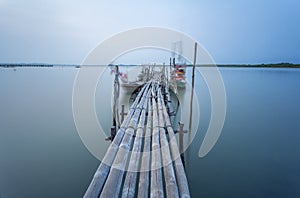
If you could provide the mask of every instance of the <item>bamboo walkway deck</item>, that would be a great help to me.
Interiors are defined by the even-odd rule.
[[[185,172],[180,156],[173,128],[171,126],[170,119],[167,110],[163,94],[164,89],[161,83],[152,81],[145,84],[137,96],[121,126],[107,151],[105,156],[97,170],[84,196],[86,198],[90,198],[131,197],[170,197],[174,198],[179,197],[190,197],[188,184]]]

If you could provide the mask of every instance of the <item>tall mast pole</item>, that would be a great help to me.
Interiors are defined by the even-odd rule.
[[[197,52],[197,42],[195,42],[194,53],[194,59],[192,73],[192,88],[191,92],[190,105],[190,113],[189,128],[189,132],[191,132],[192,124],[192,112],[193,114],[192,110],[193,110],[192,106],[194,94],[194,85],[195,69],[196,62]]]

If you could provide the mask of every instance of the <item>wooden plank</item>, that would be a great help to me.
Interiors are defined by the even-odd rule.
[[[161,160],[161,156],[159,136],[159,127],[157,109],[157,104],[153,96],[152,100],[153,116],[153,125],[152,146],[152,150],[151,171],[151,182],[150,197],[152,197],[159,198],[164,197],[163,185],[162,181],[163,181],[162,175]],[[152,92],[156,98],[156,95],[157,97],[156,90],[158,89],[153,87]]]
[[[160,139],[162,156],[163,168],[165,183],[164,183],[166,190],[166,197],[174,198],[178,198],[179,194],[177,185],[176,178],[173,166],[173,160],[172,162],[168,141],[166,137],[165,125],[165,121],[163,113],[163,105],[165,108],[165,106],[161,92],[161,88],[158,91],[158,104],[160,135]]]
[[[142,97],[143,93],[146,89],[149,89],[150,83],[148,83],[143,87],[141,91],[136,98],[129,111],[127,116],[122,124],[109,148],[97,170],[84,196],[84,198],[98,198],[100,193],[101,192],[105,182],[110,170],[110,168],[116,155],[119,148],[119,146],[123,138],[125,130],[128,127],[129,123],[133,116],[137,108]]]
[[[143,106],[146,101],[148,93],[147,89],[143,94],[142,98],[139,104],[139,106],[136,110],[131,120],[130,121],[129,125],[125,132],[125,134],[119,147],[119,149],[115,158],[108,176],[102,191],[100,195],[100,198],[115,197],[119,197],[119,193],[121,189],[122,181],[124,175],[124,171],[127,161],[128,156],[130,152],[130,148],[132,143],[134,133],[137,127],[137,126]]]

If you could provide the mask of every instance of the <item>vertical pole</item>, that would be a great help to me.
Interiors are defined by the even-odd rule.
[[[120,125],[119,126],[118,115],[118,107],[119,89],[119,78],[118,80],[119,73],[119,69],[117,65],[115,67],[115,72],[114,87],[113,98],[114,96],[113,113],[113,123],[111,129],[111,136],[106,140],[111,140],[112,142],[116,134],[117,125],[117,123],[119,127]]]
[[[179,151],[182,162],[184,167],[185,167],[185,162],[183,148],[183,138],[184,132],[183,127],[184,129],[184,124],[181,122],[179,122],[179,131],[178,129],[179,137]]]
[[[119,93],[120,89],[119,80],[119,68],[117,64],[115,67],[116,71],[115,71],[114,88],[114,96],[113,113],[113,126],[116,126],[117,129],[120,125],[119,120],[118,109],[119,103]]]
[[[122,105],[121,108],[121,123],[123,123],[124,119],[124,112],[125,114],[124,109],[125,105]]]
[[[179,135],[179,150],[180,154],[184,155],[183,154],[183,130],[184,124],[181,122],[179,122],[179,131],[178,129]]]
[[[195,42],[194,53],[194,60],[193,64],[192,77],[192,88],[191,92],[190,105],[190,113],[189,128],[189,132],[191,132],[192,124],[192,107],[194,92],[194,84],[195,68],[196,63],[197,51],[197,42]]]
[[[109,138],[105,140],[110,140],[112,142],[114,139],[116,135],[116,126],[112,126],[111,129],[111,134],[110,138]]]
[[[121,114],[120,112],[121,118],[121,124],[122,124],[125,118],[125,115],[127,115],[127,113],[125,113],[125,105],[121,105]]]

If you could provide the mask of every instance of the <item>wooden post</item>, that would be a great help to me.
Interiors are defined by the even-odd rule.
[[[184,152],[183,141],[183,137],[184,133],[188,133],[188,131],[187,130],[183,130],[184,126],[185,125],[181,122],[179,122],[179,131],[178,129],[179,137],[179,150],[181,158],[182,161],[184,166],[185,166]]]
[[[116,126],[112,126],[111,129],[110,133],[110,137],[108,137],[104,140],[109,141],[113,141],[113,140],[116,135]]]
[[[179,122],[179,131],[178,129],[179,137],[179,150],[180,154],[183,154],[183,128],[184,124],[181,122]]]
[[[197,42],[195,42],[194,53],[194,60],[193,64],[192,77],[192,88],[191,92],[190,105],[190,113],[189,128],[189,132],[191,132],[192,124],[192,113],[193,109],[192,107],[194,92],[194,84],[195,68],[196,63],[197,51]]]
[[[113,94],[114,92],[113,109],[113,126],[117,126],[115,127],[118,128],[120,127],[119,114],[118,116],[119,109],[118,111],[119,101],[120,86],[119,81],[119,68],[117,64],[115,67],[116,71],[115,72],[114,87],[114,91]]]
[[[121,123],[123,123],[125,115],[127,115],[127,113],[125,113],[125,112],[124,108],[125,110],[125,105],[121,105],[121,114],[120,112],[121,118]]]

